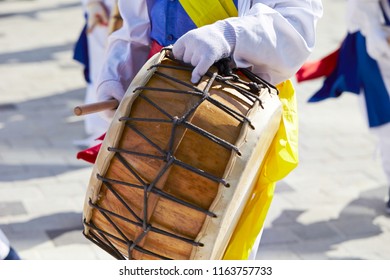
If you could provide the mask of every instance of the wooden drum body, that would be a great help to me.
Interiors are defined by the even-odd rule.
[[[190,81],[192,68],[170,58],[166,49],[149,60],[134,79],[118,108],[104,140],[92,173],[86,197],[84,212],[85,236],[116,258],[123,259],[221,259],[258,177],[260,168],[269,146],[279,126],[281,117],[281,105],[275,89],[257,79],[251,81],[244,75],[223,77],[217,74],[217,69],[213,66],[196,87]]]

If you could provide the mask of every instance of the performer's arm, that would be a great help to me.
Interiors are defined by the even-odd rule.
[[[201,45],[207,46],[211,42],[220,43],[223,48],[219,48],[220,53],[209,58],[209,65],[203,66],[203,74],[213,62],[226,55],[226,51],[230,52],[238,67],[252,67],[252,70],[270,82],[275,84],[291,77],[299,69],[314,47],[316,22],[322,13],[322,6],[320,0],[294,0],[286,1],[254,0],[251,9],[244,12],[240,11],[241,17],[231,18],[217,22],[209,31],[207,26],[188,32],[174,45],[174,55],[178,55],[177,46],[186,41],[186,34],[199,32],[200,36],[196,36],[197,43],[184,43],[184,47],[193,50],[200,49]],[[138,0],[130,1],[123,1],[119,0],[119,10],[127,11],[124,17],[124,26],[110,36],[107,60],[102,73],[98,90],[101,100],[108,100],[110,96],[120,100],[125,89],[146,60],[150,43],[149,39],[150,25],[146,2]],[[195,65],[199,63],[198,57],[192,58],[191,52],[184,57],[179,55],[177,57]],[[201,56],[211,54],[216,54],[206,50]],[[205,28],[210,38],[203,36]],[[118,72],[122,78],[118,81]]]
[[[204,55],[211,53],[208,63],[210,66],[216,57],[215,52],[219,52],[220,57],[226,56],[226,52],[230,51],[233,58],[238,67],[251,67],[253,71],[272,83],[276,84],[293,76],[309,55],[314,47],[315,37],[315,29],[317,21],[322,16],[322,5],[320,0],[292,0],[288,1],[254,0],[251,8],[245,12],[239,11],[241,16],[227,19],[214,24],[193,30],[184,35],[174,46],[174,54],[194,65],[201,61],[204,65],[201,70],[208,68],[204,62],[206,58],[198,59],[198,46],[202,46]],[[194,79],[200,76],[203,72],[195,73]],[[199,43],[193,45],[194,36]],[[209,51],[205,51],[208,44],[210,47]],[[190,38],[189,42],[185,41]],[[217,46],[220,41],[221,45]]]
[[[118,30],[111,34],[108,39],[108,46],[105,59],[98,82],[97,93],[100,101],[108,100],[114,98],[120,101],[124,95],[125,91],[136,74],[142,67],[146,61],[150,46],[150,24],[146,2],[138,0],[124,1],[119,0],[119,11],[127,11],[123,18],[123,26]]]
[[[238,67],[253,67],[253,71],[272,83],[275,84],[292,77],[305,61],[314,48],[315,40],[315,31],[317,20],[322,16],[322,8],[321,1],[304,1],[300,0],[290,1],[279,1],[263,0],[261,1],[254,1],[255,3],[249,11],[243,17],[235,19],[229,19],[228,22],[232,24],[237,34],[236,47],[233,53],[233,57]]]

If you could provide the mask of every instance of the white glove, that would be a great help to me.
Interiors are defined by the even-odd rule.
[[[100,1],[94,1],[89,3],[86,7],[87,17],[88,18],[87,23],[87,30],[88,32],[92,32],[95,26],[99,25],[104,26],[108,26],[109,16],[109,12],[105,5]]]
[[[120,102],[123,98],[125,94],[123,87],[119,82],[111,80],[112,81],[106,81],[99,85],[97,89],[97,95],[98,101],[105,101],[115,99],[119,101]],[[106,110],[102,112],[102,116],[106,118],[106,119],[110,119],[114,116],[115,110]]]
[[[192,73],[191,83],[197,83],[200,79],[216,61],[230,56],[234,49],[236,41],[236,37],[234,29],[230,24],[225,21],[218,21],[213,24],[204,26],[190,31],[177,40],[172,49],[174,57],[187,63],[189,63],[195,67]]]

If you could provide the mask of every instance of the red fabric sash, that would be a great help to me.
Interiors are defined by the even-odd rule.
[[[323,76],[327,77],[335,70],[337,63],[339,55],[339,48],[333,52],[325,57],[317,61],[310,62],[306,62],[295,75],[298,82],[300,82],[315,79]]]
[[[95,163],[97,156],[99,152],[100,148],[102,144],[100,142],[100,144],[93,146],[84,150],[78,152],[76,156],[77,159],[81,159],[93,164]],[[105,136],[105,133],[98,138],[95,140],[103,140]]]
[[[95,163],[97,157],[102,144],[101,143],[86,149],[78,152],[76,156],[78,158],[76,159],[81,159],[93,164]],[[159,52],[163,47],[153,40],[151,46],[151,47],[148,58],[150,58],[155,54]],[[105,133],[95,140],[97,140],[103,141],[102,140],[104,139],[106,133]]]

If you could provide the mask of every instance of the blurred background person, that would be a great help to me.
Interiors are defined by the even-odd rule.
[[[322,87],[310,98],[308,102],[317,102],[332,97],[339,97],[344,91],[358,94],[361,101],[363,114],[371,131],[377,138],[383,169],[387,178],[388,194],[386,205],[386,212],[390,214],[390,86],[390,0],[347,0],[347,14],[346,19],[348,32],[339,49],[320,60],[306,63],[296,74],[297,81],[300,82],[326,76]]]
[[[10,242],[9,241],[1,229],[0,230],[0,260],[20,260],[20,258],[17,252],[10,246]]]
[[[80,62],[84,65],[84,76],[87,83],[85,99],[85,104],[97,102],[96,91],[96,81],[102,65],[108,36],[111,31],[110,27],[111,16],[116,7],[116,0],[82,0],[83,9],[86,17],[86,24],[81,33],[75,47],[74,59]],[[100,114],[89,114],[84,116],[85,130],[87,137],[84,139],[74,141],[74,145],[83,148],[88,147],[94,144],[97,138],[107,131],[110,122]]]

